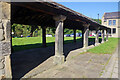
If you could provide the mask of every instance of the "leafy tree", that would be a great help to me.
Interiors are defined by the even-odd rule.
[[[20,37],[23,33],[23,26],[19,24],[15,27],[15,36]]]
[[[98,22],[98,19],[92,19],[97,22]],[[100,18],[99,21],[100,25],[102,22]]]

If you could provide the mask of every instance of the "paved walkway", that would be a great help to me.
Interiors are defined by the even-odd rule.
[[[108,64],[109,65],[106,65],[102,75],[101,78],[118,78],[118,47],[115,52],[112,56]]]
[[[76,49],[78,50],[74,50],[69,53],[67,60],[64,64],[60,65],[55,65],[51,68],[47,69],[49,68],[46,68],[46,66],[48,67],[53,64],[52,61],[53,61],[53,57],[50,58],[46,61],[34,69],[24,76],[24,78],[30,78],[28,77],[35,78],[100,78],[100,77],[102,74],[104,68],[108,62],[111,56],[110,54],[96,54],[88,53],[80,54],[81,51],[84,51],[84,48],[83,50],[81,49]],[[39,74],[32,75],[34,74],[31,74],[37,72],[38,74],[38,71],[43,69],[44,66],[44,70],[40,72],[39,73]],[[92,49],[92,46],[91,47]]]
[[[53,62],[50,57],[53,56],[54,56],[55,53],[54,50],[55,52],[54,48],[55,50],[54,46],[48,46],[50,47],[42,48],[32,49],[18,52],[12,53],[11,56],[12,70],[12,74],[13,78],[20,78],[22,77],[35,68],[40,65],[44,62],[48,63],[50,65],[45,64],[45,67],[43,64],[43,67],[39,67],[41,68],[34,73],[36,73],[41,72],[54,66],[54,63],[52,66],[52,62]],[[82,43],[80,42],[75,42],[77,43],[73,43],[65,44],[64,47],[64,54],[66,58],[67,58],[70,52],[74,50],[79,49],[82,47]],[[89,43],[89,45],[90,45],[95,43]],[[78,51],[77,53],[79,53]]]
[[[38,74],[38,75],[31,77],[34,78],[100,78],[101,73],[104,68],[105,65],[109,59],[111,55],[107,54],[98,54],[100,55],[96,54],[87,53],[83,54],[78,54],[77,56],[73,56],[71,59],[71,60],[66,61],[64,64],[56,66],[56,67],[49,69],[43,72]]]
[[[13,74],[14,78],[22,78],[20,77],[27,78],[101,78],[99,77],[108,78],[117,78],[118,70],[118,62],[117,51],[115,55],[105,54],[96,54],[88,53],[80,54],[81,52],[85,52],[86,50],[80,47],[81,43],[77,42],[79,43],[73,43],[64,45],[64,54],[66,58],[66,62],[65,63],[61,65],[57,65],[53,64],[53,57],[51,56],[54,56],[54,47],[41,48],[37,49],[32,49],[28,51],[24,51],[15,53],[11,56],[12,60],[12,62],[13,68],[12,66]],[[95,46],[89,46],[87,49],[94,47]],[[104,69],[107,69],[107,72],[105,72],[106,70]],[[112,65],[109,65],[110,63]],[[111,71],[113,72],[108,72]],[[109,64],[108,63],[109,61]]]

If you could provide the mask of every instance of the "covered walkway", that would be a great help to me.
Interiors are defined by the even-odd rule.
[[[55,50],[52,52],[54,56],[54,60],[53,63],[56,64],[60,64],[64,63],[65,59],[65,56],[62,54],[65,54],[64,49],[63,51],[64,45],[63,47],[64,36],[63,32],[64,28],[73,29],[75,34],[77,29],[82,30],[82,36],[83,34],[82,41],[82,46],[85,48],[89,47],[88,46],[88,34],[89,30],[95,30],[97,35],[96,34],[95,45],[99,44],[99,38],[98,34],[100,29],[102,32],[102,42],[103,44],[105,40],[104,39],[105,37],[104,32],[106,29],[106,42],[108,39],[108,32],[109,28],[100,24],[85,16],[66,7],[55,2],[46,2],[43,0],[43,2],[37,2],[39,1],[33,2],[18,2],[20,3],[14,2],[8,3],[4,2],[0,2],[0,41],[0,55],[1,63],[0,61],[2,67],[0,68],[1,74],[0,76],[3,77],[10,78],[12,73],[11,72],[11,61],[10,57],[11,53],[11,25],[14,23],[19,24],[32,25],[33,27],[40,26],[42,27],[42,33],[43,43],[42,43],[45,48],[46,44],[46,27],[52,27],[56,28],[55,37]],[[76,42],[76,37],[74,34],[74,42]],[[41,52],[41,50],[38,51]],[[50,53],[46,54],[47,55]]]
[[[54,46],[50,46],[45,48],[41,48],[26,50],[18,52],[12,53],[11,57],[12,67],[13,78],[20,78],[24,76],[24,75],[28,73],[33,69],[41,64],[51,57],[53,57],[55,53],[55,48]],[[63,55],[65,56],[65,60],[66,59],[70,58],[67,56],[71,56],[69,54],[70,52],[75,50],[78,49],[82,48],[82,41],[81,43],[79,38],[79,41],[75,42],[77,43],[72,43],[64,44],[64,53]],[[90,42],[89,45],[94,45],[94,42]],[[51,66],[49,66],[49,68],[53,67],[53,65]],[[77,54],[81,52],[76,52]],[[36,72],[32,73],[35,74],[35,73]],[[49,62],[51,63],[50,60]]]
[[[48,63],[47,62],[46,64],[46,60],[54,56],[55,52],[55,47],[53,46],[48,46],[50,47],[42,48],[32,49],[18,52],[12,53],[11,58],[12,66],[13,78],[19,78],[23,77],[31,71],[35,69],[34,68],[38,67],[40,64],[40,68],[41,70],[40,70],[35,73],[35,71],[31,73],[31,75],[34,74],[44,71],[44,69],[45,69],[47,68],[44,66],[45,68],[41,69],[42,68],[41,64],[42,66],[42,63],[44,63],[48,66],[48,65],[49,64],[49,67],[46,67],[48,68],[48,69],[53,67],[53,64],[51,64],[53,60],[53,57],[50,61],[49,59],[49,63]],[[72,43],[64,44],[64,52],[63,56],[64,55],[66,60],[70,59],[69,58],[71,59],[71,54],[72,56],[71,52],[73,51],[75,53],[75,50],[83,48],[82,47],[82,42],[80,42],[80,40],[75,43]],[[94,45],[94,42],[90,42],[89,45]],[[76,54],[80,53],[79,50],[76,52]],[[74,56],[76,55],[74,54],[73,54]]]

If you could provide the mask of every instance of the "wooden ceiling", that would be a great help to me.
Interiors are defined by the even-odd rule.
[[[106,29],[108,28],[100,24],[98,24],[98,23],[83,15],[68,8],[64,6],[54,2],[12,2],[11,5],[11,11],[12,23],[22,24],[27,25],[38,25],[44,27],[55,27],[55,21],[53,20],[53,16],[59,15],[63,15],[67,17],[67,18],[64,22],[64,28],[74,29],[78,29],[82,30],[84,28],[83,24],[90,24],[90,29],[93,30],[98,29],[96,28],[100,27],[100,29]]]

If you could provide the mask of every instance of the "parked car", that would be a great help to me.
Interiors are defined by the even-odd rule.
[[[92,33],[92,36],[96,36],[96,34],[94,33]]]
[[[92,33],[91,35],[88,35],[92,37]]]
[[[76,37],[81,37],[82,35],[82,33],[76,33]],[[70,37],[74,37],[74,33],[73,32],[70,36]]]
[[[46,37],[52,37],[52,35],[51,34],[47,34]]]
[[[29,37],[31,36],[26,36]]]
[[[70,36],[70,37],[74,37],[74,33],[73,32]]]
[[[64,37],[70,37],[70,34],[65,34]]]
[[[101,37],[101,32],[99,32],[99,37]]]
[[[76,37],[82,37],[82,33],[77,33],[80,34]]]

